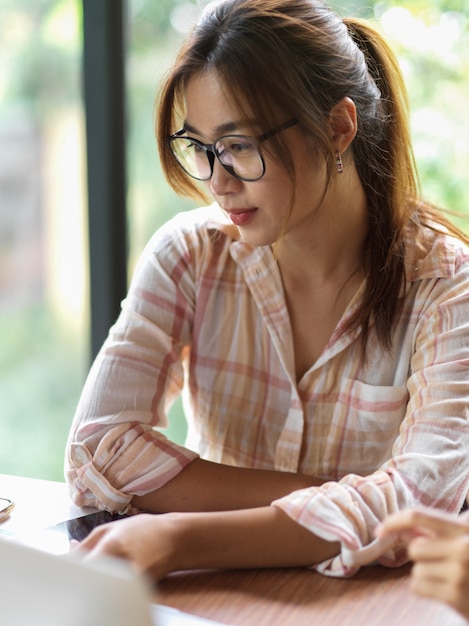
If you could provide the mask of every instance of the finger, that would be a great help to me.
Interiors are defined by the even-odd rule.
[[[447,559],[449,554],[454,548],[451,540],[443,539],[438,540],[419,537],[411,541],[408,547],[408,554],[410,559],[416,561],[441,561]]]
[[[439,560],[435,561],[419,561],[414,564],[412,568],[411,578],[414,584],[425,585],[430,583],[435,584],[445,582],[448,578],[448,573],[450,568],[446,562]]]
[[[434,536],[449,537],[459,535],[467,532],[469,525],[469,517],[463,516],[458,516],[434,509],[420,509],[419,508],[406,510],[391,516],[382,523],[378,530],[378,536],[397,535],[407,532],[413,532],[417,535],[421,535],[429,537]]]
[[[109,525],[105,524],[94,529],[85,539],[80,542],[80,549],[89,551],[95,548],[105,535],[108,531],[108,526]]]
[[[461,568],[458,564],[454,564],[450,567],[438,565],[429,566],[426,564],[419,564],[414,566],[411,577],[410,587],[413,592],[421,596],[426,597],[443,602],[453,607],[467,617],[469,617],[469,580],[465,568]]]
[[[408,554],[411,560],[418,561],[438,561],[450,563],[453,562],[466,564],[468,571],[468,579],[469,577],[469,536],[466,534],[453,538],[433,539],[418,538],[412,541],[408,547]]]
[[[411,577],[410,586],[411,591],[421,596],[443,601],[445,600],[449,592],[445,589],[448,583],[443,577],[439,576],[436,572],[431,576],[416,574],[417,566],[414,566]]]
[[[398,537],[402,540],[407,541],[421,535],[432,536],[432,533],[427,530],[424,525],[425,518],[415,509],[410,509],[388,516],[375,530],[376,537],[384,537],[393,536]]]

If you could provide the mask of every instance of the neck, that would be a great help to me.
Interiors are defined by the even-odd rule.
[[[363,271],[363,251],[368,231],[368,222],[367,205],[365,193],[354,167],[352,165],[347,173],[341,174],[332,192],[328,194],[319,208],[312,213],[309,224],[300,224],[299,228],[289,231],[278,244],[278,260],[283,276],[302,283],[306,279],[319,284],[334,281],[346,280],[357,273],[362,277]]]

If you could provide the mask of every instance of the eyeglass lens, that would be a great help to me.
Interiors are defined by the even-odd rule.
[[[251,138],[243,136],[226,136],[221,138],[215,143],[213,151],[208,147],[188,137],[174,137],[171,142],[171,146],[176,157],[183,169],[190,175],[200,180],[208,180],[212,175],[214,152],[221,164],[233,175],[244,180],[252,181],[261,178],[264,172],[264,164],[256,143]]]

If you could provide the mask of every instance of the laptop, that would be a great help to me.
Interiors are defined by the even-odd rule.
[[[216,622],[200,618],[168,607],[152,604],[151,589],[147,581],[133,572],[129,565],[121,560],[107,558],[88,560],[81,560],[72,552],[62,554],[48,552],[33,545],[31,538],[21,543],[18,538],[0,535],[0,625],[6,626],[215,626]]]

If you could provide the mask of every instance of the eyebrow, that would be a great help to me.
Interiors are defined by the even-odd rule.
[[[233,132],[239,130],[240,126],[247,124],[247,122],[244,124],[240,122],[227,122],[229,123],[222,124],[214,128],[214,134],[220,136],[224,134]],[[196,134],[200,136],[204,135],[194,127],[193,127],[185,121],[183,126],[186,131]]]

